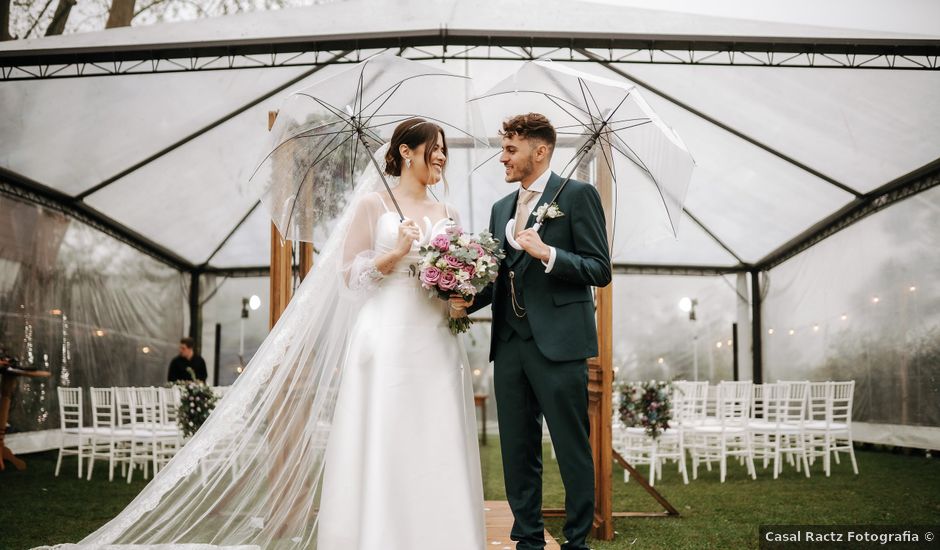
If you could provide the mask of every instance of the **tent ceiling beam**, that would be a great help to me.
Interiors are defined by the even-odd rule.
[[[716,243],[733,257],[741,264],[746,266],[746,263],[727,245],[720,239],[716,235],[685,207],[683,207],[683,212],[701,229]]]
[[[868,216],[902,200],[934,187],[940,184],[940,157],[932,162],[892,181],[860,197],[814,225],[757,262],[756,268],[764,271],[769,270],[811,247],[817,243]]]
[[[681,101],[662,90],[638,78],[591,52],[583,51],[584,55],[590,57],[616,74],[652,91],[664,99],[700,118],[763,150],[840,189],[858,198],[864,196],[860,192],[843,183],[808,166],[745,133],[735,129],[715,118],[708,115]]]
[[[620,263],[614,263],[612,273],[619,275],[660,275],[683,276],[719,276],[738,273],[748,273],[749,267],[741,265],[731,267],[711,266],[679,265],[640,264]]]
[[[79,48],[51,48],[0,51],[0,80],[21,80],[131,74],[315,65],[320,63],[318,56],[343,51],[355,51],[357,55],[341,58],[337,63],[358,62],[361,50],[397,49],[402,56],[417,59],[528,60],[545,57],[560,61],[596,61],[583,57],[586,50],[610,63],[674,64],[772,67],[803,67],[906,70],[940,70],[940,39],[896,39],[649,35],[639,34],[611,35],[551,32],[531,33],[459,30],[442,28],[402,32],[367,33],[332,37],[302,36],[166,43],[162,44],[105,45]]]
[[[213,251],[203,264],[203,267],[207,266],[218,253],[232,237],[243,225],[262,202],[259,200],[253,204],[251,208],[247,212],[219,244]]]
[[[180,139],[157,152],[114,175],[78,194],[76,198],[82,200],[133,172],[154,161],[245,112],[280,92],[295,85],[299,82],[317,72],[330,64],[329,61],[312,68],[243,105],[218,119]]]
[[[116,239],[129,245],[155,259],[180,271],[194,271],[197,267],[172,251],[108,217],[79,200],[0,166],[0,193],[46,207],[66,214]]]

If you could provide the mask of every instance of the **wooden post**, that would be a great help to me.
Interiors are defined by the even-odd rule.
[[[271,256],[270,279],[270,308],[269,327],[273,328],[280,316],[286,308],[292,295],[292,249],[291,242],[283,239],[273,221],[271,227]],[[272,128],[277,116],[277,111],[268,111],[268,131]]]
[[[300,277],[302,281],[310,271],[313,265],[313,256],[314,252],[313,247],[313,243],[305,242],[300,243],[299,251]]]
[[[599,540],[610,540],[614,539],[612,496],[612,470],[613,454],[611,421],[613,384],[612,346],[612,283],[595,291],[599,357],[589,360],[589,409],[592,449],[595,468],[595,511],[593,537]],[[614,213],[613,194],[613,177],[599,150],[595,164],[596,185],[600,195],[606,218],[608,242],[612,244],[613,217]],[[610,159],[609,147],[606,152]]]

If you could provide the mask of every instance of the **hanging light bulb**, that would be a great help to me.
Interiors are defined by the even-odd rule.
[[[842,322],[843,321],[846,321],[848,319],[848,315],[847,314],[843,314],[841,317]]]
[[[658,359],[658,364],[662,364],[664,363],[664,359],[665,358],[661,357],[659,358]]]
[[[876,304],[880,302],[880,298],[878,296],[874,296],[872,299],[872,303]]]
[[[145,346],[140,350],[145,354],[149,354],[151,350],[151,348],[147,346]]]
[[[819,325],[814,325],[813,327],[813,331],[816,332],[818,332],[820,328]]]
[[[480,376],[481,374],[481,370],[479,369],[474,369],[473,373],[475,377],[476,376]]]
[[[774,330],[775,329],[771,328],[767,330],[769,335],[773,335],[774,334]]]
[[[721,341],[717,341],[719,342],[716,342],[716,348],[720,349],[721,347],[722,349],[723,343]]]
[[[911,292],[915,292],[917,288],[917,287],[912,285],[912,286],[909,287],[909,291]]]
[[[789,331],[789,335],[791,335],[791,336],[795,334],[795,330],[794,329],[790,329]]]

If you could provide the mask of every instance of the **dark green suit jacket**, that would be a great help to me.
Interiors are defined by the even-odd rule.
[[[517,252],[506,245],[505,230],[507,222],[514,217],[518,191],[513,192],[494,204],[491,214],[489,230],[502,244],[508,255],[500,267],[501,275],[506,270],[514,270],[517,293],[523,293],[527,320],[538,348],[543,355],[553,361],[571,361],[589,358],[598,354],[594,306],[590,287],[604,287],[611,282],[611,266],[604,215],[599,194],[593,186],[571,179],[556,200],[563,216],[545,219],[540,230],[542,241],[556,249],[556,260],[550,273],[545,273],[545,265],[524,251]],[[490,358],[492,362],[499,334],[511,329],[504,320],[505,308],[512,308],[507,289],[501,287],[502,277],[478,295],[470,311],[474,311],[489,304],[493,304],[493,325]],[[557,174],[552,173],[544,191],[532,212],[551,201],[563,181]],[[535,224],[535,216],[530,216],[526,228]]]

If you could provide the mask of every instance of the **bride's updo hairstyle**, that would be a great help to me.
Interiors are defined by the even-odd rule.
[[[424,144],[425,148],[424,155],[425,164],[430,166],[433,149],[437,142],[438,133],[443,137],[443,153],[447,156],[447,148],[446,137],[442,128],[438,125],[420,118],[413,118],[400,123],[394,131],[385,158],[385,173],[391,176],[400,177],[404,160],[399,150],[402,144],[407,145],[409,149],[414,150]],[[444,167],[446,169],[446,159]]]

